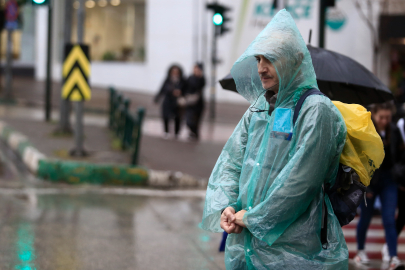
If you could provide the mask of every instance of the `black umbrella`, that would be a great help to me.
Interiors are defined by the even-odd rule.
[[[382,103],[393,99],[392,93],[376,76],[359,63],[348,57],[338,53],[315,47],[308,45],[317,78],[319,89],[331,99],[347,103],[354,103],[366,106],[373,103]],[[219,81],[221,85],[224,89],[236,91],[236,86],[231,74]]]

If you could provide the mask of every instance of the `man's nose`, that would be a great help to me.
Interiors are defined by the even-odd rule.
[[[261,74],[268,72],[267,71],[264,65],[260,63],[259,62],[258,69],[258,73]]]

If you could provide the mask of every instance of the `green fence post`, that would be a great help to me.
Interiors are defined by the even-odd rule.
[[[119,133],[122,143],[121,147],[124,151],[126,147],[126,140],[125,142],[126,136],[127,125],[129,125],[128,117],[127,117],[129,113],[130,101],[129,99],[124,99],[123,106],[121,113],[121,122],[120,135]]]
[[[109,128],[112,129],[113,127],[114,113],[115,108],[114,105],[116,92],[114,88],[112,87],[109,88],[110,96],[110,102],[109,107],[110,105],[109,118]]]
[[[117,136],[119,136],[121,115],[122,104],[123,96],[120,94],[117,95],[116,106],[117,106],[115,112],[114,120],[114,124],[116,135]]]
[[[124,150],[130,147],[132,147],[131,146],[133,142],[133,136],[134,128],[136,124],[136,121],[129,111],[126,116],[126,123],[124,133],[124,141],[123,148]]]
[[[139,156],[140,150],[140,144],[142,131],[142,127],[143,121],[145,114],[145,109],[143,108],[139,108],[138,111],[137,124],[135,127],[137,128],[136,135],[135,144],[135,148],[132,159],[132,165],[137,165],[138,163]]]

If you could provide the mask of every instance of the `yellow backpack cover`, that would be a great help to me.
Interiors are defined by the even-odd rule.
[[[344,119],[347,129],[346,141],[340,159],[340,163],[354,169],[357,173],[361,181],[365,186],[369,185],[376,169],[378,169],[382,163],[385,156],[384,147],[381,138],[377,132],[371,119],[371,113],[366,110],[363,106],[356,104],[348,104],[337,101],[332,101],[334,105],[338,108]]]

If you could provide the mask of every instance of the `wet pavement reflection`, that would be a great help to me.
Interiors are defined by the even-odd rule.
[[[162,198],[110,195],[77,195],[55,194],[53,195],[39,195],[34,205],[27,200],[12,196],[2,196],[0,200],[1,216],[0,234],[2,239],[0,258],[1,269],[157,269],[224,269],[222,256],[217,250],[221,235],[206,233],[197,227],[201,217],[202,200],[195,198]]]
[[[51,184],[37,180],[29,174],[16,156],[0,142],[0,269],[34,270],[81,269],[91,270],[120,269],[224,269],[223,254],[217,253],[222,234],[210,234],[198,228],[202,213],[204,200],[201,192],[177,191],[167,192],[137,189],[118,189],[89,186],[73,186]]]

